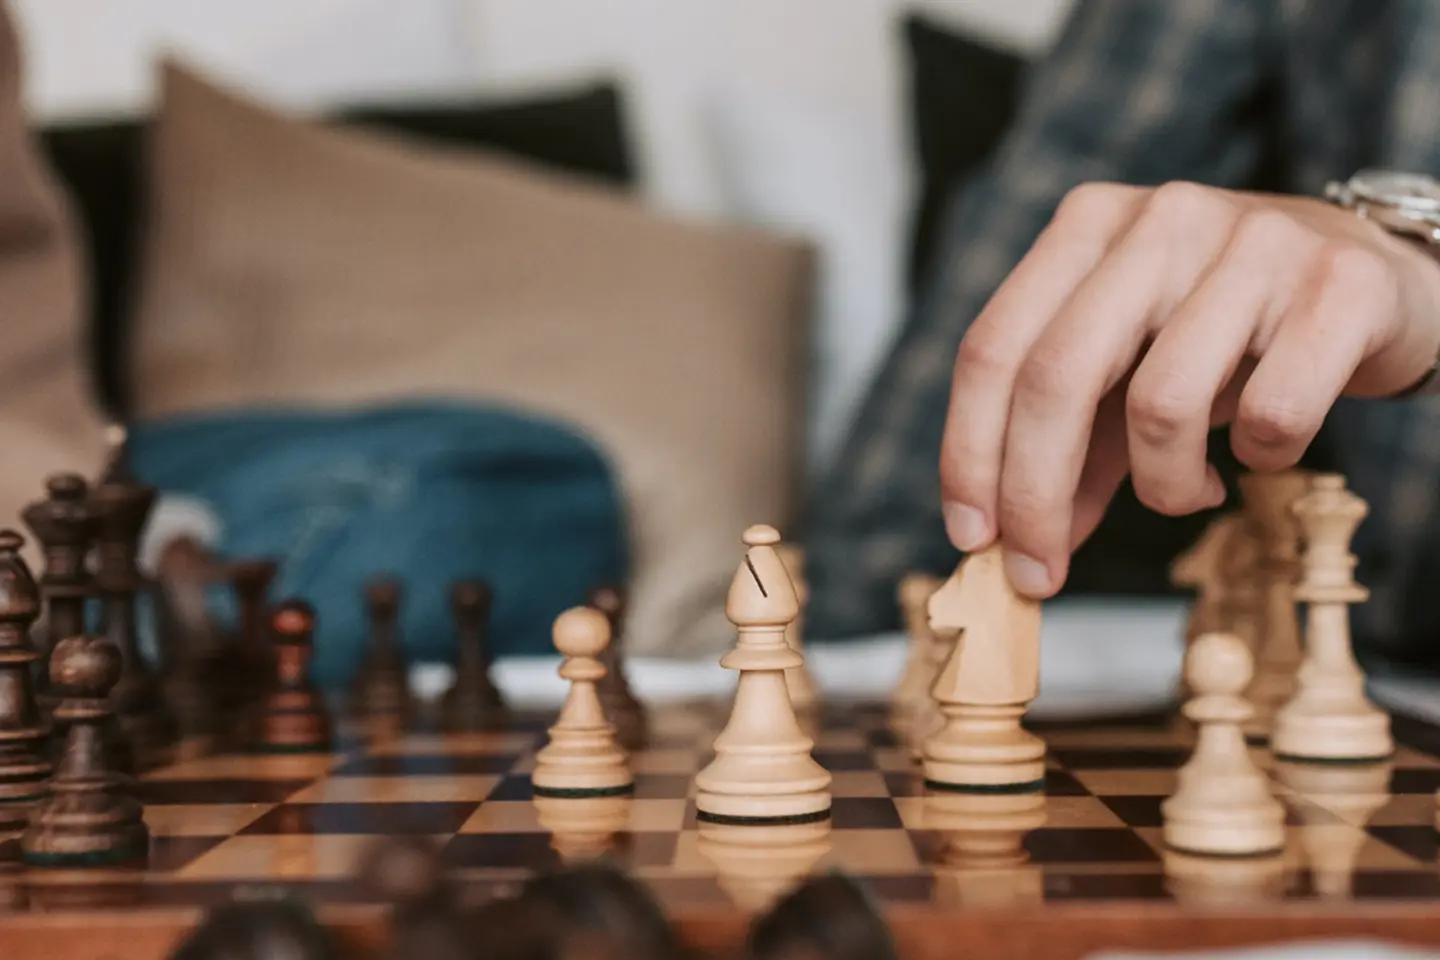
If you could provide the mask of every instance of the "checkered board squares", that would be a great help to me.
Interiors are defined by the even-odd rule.
[[[1431,903],[1440,911],[1440,859],[1434,822],[1440,779],[1440,728],[1396,717],[1398,751],[1384,766],[1303,768],[1273,763],[1261,747],[1253,755],[1271,774],[1288,812],[1290,847],[1279,863],[1181,861],[1161,843],[1161,806],[1190,750],[1190,733],[1167,717],[1114,725],[1037,727],[1048,746],[1046,791],[1038,798],[929,793],[879,706],[832,704],[812,727],[816,759],[834,775],[832,819],[818,828],[715,828],[696,822],[693,781],[727,715],[723,704],[656,710],[650,747],[631,756],[634,795],[578,801],[534,797],[529,778],[547,718],[528,718],[507,732],[451,735],[428,730],[372,741],[351,731],[334,753],[275,757],[219,756],[185,761],[150,773],[137,786],[153,836],[149,869],[128,893],[131,909],[212,905],[245,890],[287,888],[322,905],[365,902],[353,872],[360,855],[379,837],[407,834],[432,838],[467,897],[510,891],[531,874],[603,854],[649,883],[667,909],[751,907],[810,872],[837,867],[862,880],[882,902],[897,905],[1019,905],[1143,901],[1178,905],[1228,889],[1263,893],[1281,903],[1339,897],[1361,902]],[[47,879],[55,890],[116,892],[90,876]]]

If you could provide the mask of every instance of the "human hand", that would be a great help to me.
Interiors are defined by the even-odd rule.
[[[1182,515],[1220,504],[1225,488],[1206,456],[1209,429],[1228,422],[1234,453],[1245,466],[1263,473],[1295,465],[1338,396],[1382,397],[1402,391],[1425,375],[1440,351],[1440,266],[1424,250],[1343,209],[1318,200],[1232,192],[1181,182],[1150,189],[1096,183],[1072,190],[1036,243],[978,316],[959,348],[940,465],[947,531],[958,549],[975,550],[999,538],[1006,550],[1006,570],[1019,593],[1049,597],[1064,583],[1072,550],[1092,532],[1127,473],[1141,502],[1164,515]]]

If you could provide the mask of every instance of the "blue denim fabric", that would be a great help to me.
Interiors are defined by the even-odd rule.
[[[367,641],[362,585],[377,575],[394,575],[404,584],[403,643],[411,662],[443,662],[452,659],[452,632],[447,593],[453,579],[483,577],[495,588],[491,647],[496,656],[551,653],[550,627],[555,617],[600,582],[623,582],[628,561],[623,502],[608,462],[591,442],[563,426],[502,409],[441,403],[414,403],[349,412],[243,411],[142,423],[132,430],[134,472],[163,491],[200,498],[212,507],[225,525],[218,551],[232,557],[274,556],[282,562],[274,597],[302,596],[318,609],[315,676],[324,686],[344,685],[357,667]],[[233,600],[217,613],[233,619]]]

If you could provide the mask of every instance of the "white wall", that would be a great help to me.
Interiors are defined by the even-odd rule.
[[[806,234],[821,248],[822,316],[816,340],[818,405],[811,432],[812,462],[822,468],[902,311],[901,262],[911,189],[898,15],[913,7],[1025,52],[1045,47],[1070,0],[242,0],[12,0],[27,46],[28,99],[34,114],[46,119],[144,111],[152,101],[155,56],[172,50],[215,76],[279,105],[311,109],[336,101],[454,91],[507,91],[617,74],[623,80],[646,191],[653,203],[687,215],[746,221]]]

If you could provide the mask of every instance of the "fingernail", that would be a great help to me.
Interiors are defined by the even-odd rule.
[[[970,551],[983,545],[987,536],[987,525],[983,514],[974,508],[953,501],[943,504],[943,513],[948,537],[957,550]]]
[[[1004,564],[1007,576],[1016,591],[1027,596],[1039,598],[1048,596],[1051,590],[1051,577],[1045,565],[1034,559],[1023,554],[1005,551]]]

